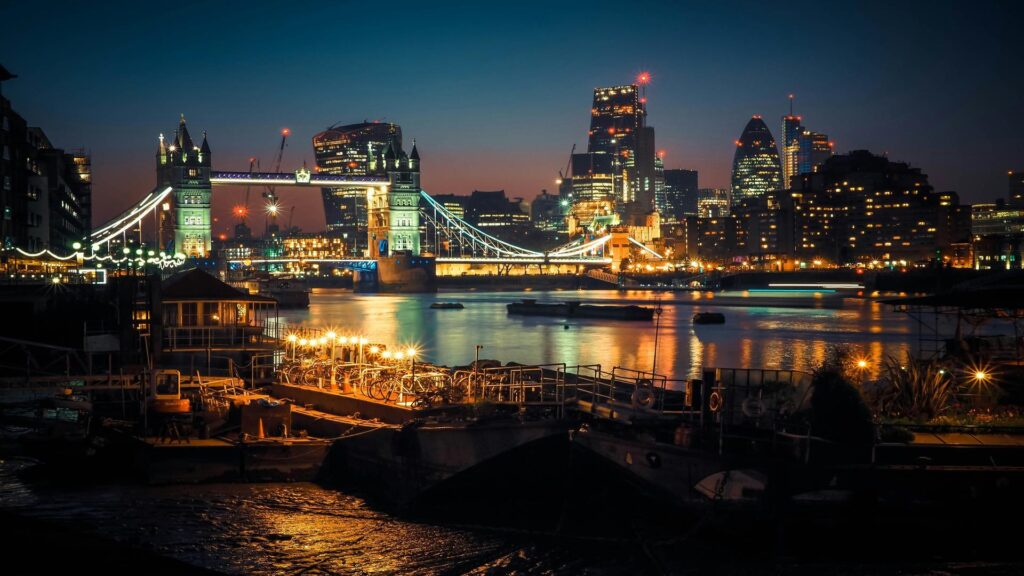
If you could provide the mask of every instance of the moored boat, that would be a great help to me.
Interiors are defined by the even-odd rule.
[[[435,309],[464,309],[464,304],[457,302],[436,302],[431,304],[430,308]]]
[[[692,321],[695,324],[725,324],[725,317],[723,314],[715,312],[702,312],[694,314]]]
[[[558,303],[539,303],[533,299],[524,299],[520,302],[507,304],[508,314],[582,318],[629,320],[651,320],[655,313],[654,309],[633,305],[620,306],[616,305],[601,305],[583,304],[578,302]]]

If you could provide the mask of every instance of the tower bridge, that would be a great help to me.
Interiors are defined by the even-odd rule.
[[[102,261],[111,241],[125,236],[126,231],[154,219],[158,249],[187,258],[207,258],[212,250],[211,204],[213,186],[281,186],[305,188],[342,187],[364,188],[367,195],[367,228],[369,252],[366,256],[336,261],[338,265],[365,272],[376,269],[383,271],[396,262],[428,267],[431,274],[435,262],[446,263],[530,265],[562,264],[601,267],[612,263],[609,248],[634,244],[657,256],[652,250],[631,238],[616,243],[607,235],[587,240],[580,239],[544,252],[524,248],[490,235],[453,214],[420,188],[420,157],[415,144],[409,154],[388,145],[380,156],[384,174],[366,176],[321,174],[302,168],[290,173],[268,172],[219,171],[212,170],[212,152],[205,133],[199,146],[193,142],[183,115],[172,140],[167,140],[161,134],[156,152],[157,186],[134,205],[94,231],[83,243],[84,249]],[[431,254],[424,254],[420,243],[423,238],[430,240]],[[286,262],[294,259],[258,259],[261,263]]]

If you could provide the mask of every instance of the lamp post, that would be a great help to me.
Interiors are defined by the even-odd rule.
[[[412,383],[415,385],[415,370],[416,366],[415,361],[415,357],[417,353],[416,349],[412,347],[409,347],[406,352],[406,355],[410,358],[411,364],[410,368],[411,370]]]
[[[862,387],[864,383],[866,371],[868,367],[868,361],[863,358],[857,360],[856,364],[860,381],[859,383]]]
[[[295,351],[298,338],[296,334],[292,333],[287,336],[287,340],[291,346],[291,359],[294,363],[295,357]]]
[[[336,386],[335,367],[335,354],[336,350],[337,336],[333,331],[328,331],[326,336],[330,344],[330,386],[331,390],[334,390]]]

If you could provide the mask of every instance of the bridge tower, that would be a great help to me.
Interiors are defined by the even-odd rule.
[[[418,150],[414,142],[412,152],[407,155],[401,148],[391,144],[387,145],[380,159],[389,178],[390,186],[386,193],[381,190],[370,190],[368,200],[368,215],[370,220],[368,228],[370,252],[371,258],[385,257],[397,252],[408,252],[415,256],[420,254],[419,206],[420,196],[420,175]]]
[[[160,218],[160,248],[184,254],[188,257],[207,257],[211,251],[211,188],[210,177],[211,155],[205,132],[201,146],[196,146],[191,138],[182,114],[174,139],[168,144],[161,134],[157,155],[158,187],[173,187],[172,200],[162,208]]]

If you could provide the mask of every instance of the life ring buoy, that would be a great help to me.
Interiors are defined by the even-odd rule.
[[[654,402],[654,396],[653,391],[649,388],[638,386],[632,394],[631,399],[634,406],[638,406],[648,408],[652,406]]]
[[[716,413],[721,409],[722,405],[722,397],[719,391],[715,390],[710,394],[708,402],[708,406],[711,412]]]
[[[741,404],[741,408],[744,415],[751,418],[758,418],[765,413],[765,407],[764,403],[761,399],[753,397],[746,397]]]

